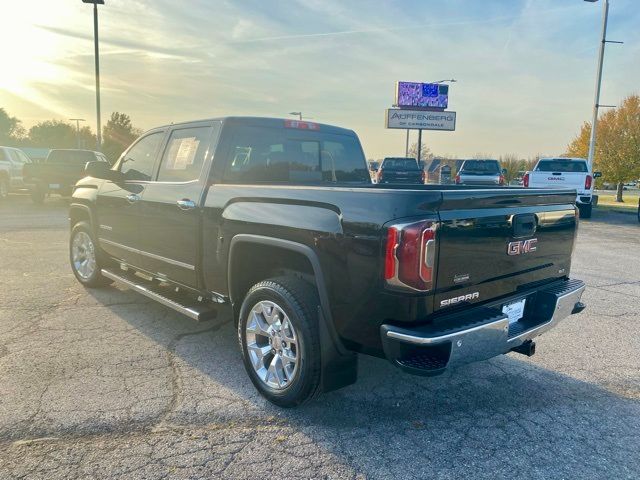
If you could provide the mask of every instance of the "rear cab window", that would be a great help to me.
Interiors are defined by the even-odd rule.
[[[460,172],[466,174],[491,175],[499,174],[501,170],[498,160],[466,160],[462,166]]]
[[[70,164],[84,165],[88,162],[96,160],[95,155],[92,151],[70,150],[52,150],[49,154],[45,163]]]
[[[223,183],[283,183],[306,184],[347,183],[370,184],[370,178],[361,146],[356,136],[311,129],[306,129],[248,126],[240,125],[235,128],[223,176]]]
[[[549,160],[540,160],[534,171],[549,172],[559,172],[564,173],[568,172],[587,173],[588,171],[587,165],[585,161],[564,159],[553,159]]]
[[[409,158],[388,158],[383,161],[381,168],[389,170],[420,170],[416,159]]]

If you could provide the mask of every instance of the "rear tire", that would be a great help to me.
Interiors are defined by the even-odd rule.
[[[45,192],[42,186],[37,184],[33,186],[32,185],[30,192],[31,198],[34,203],[39,205],[44,203],[45,196]]]
[[[592,204],[584,204],[579,206],[580,219],[581,218],[587,218],[585,219],[591,218],[592,214]]]
[[[0,200],[4,200],[8,197],[9,193],[10,183],[9,185],[9,181],[6,177],[2,176],[4,177],[0,177]]]
[[[72,270],[77,280],[86,287],[91,288],[103,287],[112,283],[112,281],[101,274],[101,269],[106,263],[105,256],[96,241],[91,228],[87,222],[79,222],[72,227],[69,248],[70,262]]]
[[[319,392],[321,376],[320,342],[317,313],[319,303],[315,287],[296,277],[287,276],[265,280],[253,286],[246,295],[241,307],[238,325],[238,336],[246,371],[257,390],[268,400],[278,406],[288,408],[300,405],[314,398]]]

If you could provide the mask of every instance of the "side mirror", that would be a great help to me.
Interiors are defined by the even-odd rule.
[[[501,171],[501,173],[503,176],[507,174],[507,170],[506,168],[502,168]]]
[[[111,169],[111,165],[107,162],[101,161],[92,161],[86,163],[84,171],[86,175],[96,178],[108,180],[118,180],[121,176],[118,172]]]
[[[593,172],[593,178],[598,178],[602,177],[602,172],[596,171],[597,172]]]

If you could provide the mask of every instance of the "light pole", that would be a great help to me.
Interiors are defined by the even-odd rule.
[[[291,115],[298,116],[300,121],[302,121],[302,112],[290,112],[289,114]]]
[[[94,46],[95,68],[96,98],[97,134],[96,137],[96,150],[101,151],[101,123],[100,100],[100,85],[99,62],[99,53],[98,22],[98,12],[97,5],[104,5],[104,0],[82,0],[83,3],[93,4],[93,14],[94,36]]]
[[[602,78],[603,62],[606,43],[624,43],[617,41],[607,41],[606,39],[609,5],[609,0],[603,0],[602,28],[601,35],[601,39],[598,57],[594,103],[589,145],[588,162],[589,171],[592,171],[595,153],[596,133],[598,117],[599,107],[604,107],[608,105],[599,105]],[[590,3],[595,3],[599,0],[583,0]]]
[[[76,118],[72,118],[68,119],[71,121],[75,121],[76,123],[76,140],[77,148],[80,149],[80,143],[79,124],[80,122],[84,122],[85,120],[86,119]]]

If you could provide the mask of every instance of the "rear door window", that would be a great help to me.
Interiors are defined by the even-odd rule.
[[[540,160],[535,170],[535,171],[550,172],[572,172],[585,173],[588,171],[586,162],[580,161],[574,161],[563,159],[555,159],[551,160]]]
[[[163,155],[157,180],[165,182],[185,182],[197,180],[200,176],[208,149],[212,131],[212,126],[186,128],[174,130],[171,134]]]
[[[370,183],[370,178],[366,166],[366,162],[359,143],[354,136],[287,129],[247,127],[239,127],[236,131],[223,177],[224,182],[249,182],[304,183],[347,182]]]

